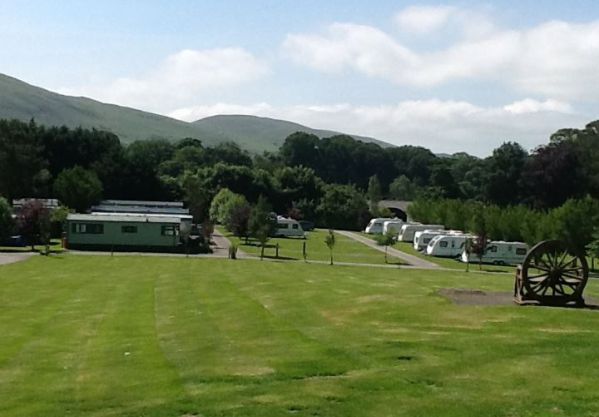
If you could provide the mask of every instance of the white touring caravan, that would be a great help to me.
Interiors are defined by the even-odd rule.
[[[290,218],[286,218],[282,216],[278,216],[275,230],[274,235],[280,237],[305,237],[305,233],[298,221]]]
[[[515,265],[524,261],[529,247],[525,243],[519,242],[491,241],[487,244],[485,252],[482,257],[482,263],[489,263],[499,265]],[[468,254],[465,250],[462,254],[461,259],[464,262],[468,262],[476,263],[480,261],[476,254]]]
[[[414,234],[418,231],[431,230],[429,231],[438,230],[443,230],[445,226],[441,225],[437,225],[417,224],[412,223],[410,224],[404,224],[401,229],[398,236],[398,241],[413,242],[414,238]]]
[[[430,256],[455,258],[459,256],[463,253],[467,239],[472,238],[472,235],[456,234],[444,234],[433,237],[428,244],[426,248],[426,254]]]
[[[386,234],[390,232],[391,232],[396,235],[398,234],[400,230],[402,225],[406,222],[400,219],[395,219],[393,220],[388,220],[383,223],[383,227],[382,234]]]
[[[414,237],[413,248],[419,251],[425,250],[428,244],[433,237],[447,233],[446,231],[434,230],[426,230],[420,231],[415,232]]]
[[[397,219],[385,218],[373,218],[366,227],[365,229],[365,233],[372,234],[382,234],[383,232],[383,226],[386,221],[391,221]]]

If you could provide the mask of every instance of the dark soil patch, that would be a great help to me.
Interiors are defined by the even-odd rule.
[[[461,305],[474,305],[483,306],[487,305],[491,306],[496,305],[512,305],[516,306],[512,292],[493,292],[474,289],[445,288],[439,290],[438,294],[451,300],[454,304]],[[585,297],[586,306],[581,308],[593,310],[599,310],[599,301],[590,297]],[[536,305],[534,304],[526,304],[529,305]]]

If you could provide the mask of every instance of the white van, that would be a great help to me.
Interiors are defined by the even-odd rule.
[[[388,220],[383,223],[383,227],[382,234],[386,234],[390,232],[391,232],[395,235],[396,235],[400,232],[401,226],[405,223],[403,220],[399,219],[394,219],[396,220]]]
[[[463,253],[467,239],[474,238],[470,235],[458,234],[447,235],[449,234],[443,234],[434,237],[431,239],[426,248],[426,254],[431,256],[456,258]]]
[[[278,216],[275,229],[274,236],[281,237],[305,237],[305,233],[298,221],[290,218],[286,218],[282,216]]]
[[[482,263],[490,263],[498,265],[515,265],[523,262],[528,251],[528,247],[525,243],[519,242],[492,241],[487,244],[484,255],[482,257]],[[471,253],[469,254],[464,250],[461,257],[462,262],[478,263],[479,261],[478,255]]]
[[[395,220],[397,219],[385,218],[373,218],[366,227],[365,229],[365,233],[370,234],[382,234],[383,232],[383,226],[385,221]]]
[[[425,249],[432,238],[439,235],[447,233],[445,231],[433,230],[426,230],[420,231],[415,232],[413,245],[414,249],[420,251]]]
[[[437,225],[417,224],[412,223],[410,224],[404,224],[401,229],[398,236],[398,241],[413,242],[414,238],[414,234],[418,231],[431,230],[431,231],[436,230],[443,230],[445,226],[441,225]]]

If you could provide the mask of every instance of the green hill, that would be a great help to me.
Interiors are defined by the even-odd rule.
[[[251,145],[260,144],[264,150],[276,149],[280,147],[286,137],[295,132],[301,131],[313,134],[319,137],[329,137],[341,133],[327,130],[315,129],[296,123],[282,120],[246,115],[218,115],[196,120],[193,124],[202,128],[203,130],[212,132],[216,136],[225,137],[247,148],[251,147]],[[366,142],[373,142],[385,147],[390,146],[389,144],[375,139],[361,136],[351,135],[353,138]]]
[[[28,122],[32,117],[40,124],[51,126],[65,125],[71,127],[95,128],[112,132],[118,135],[123,143],[154,138],[177,140],[187,137],[199,138],[207,145],[213,145],[226,141],[233,141],[249,151],[257,152],[277,150],[288,135],[297,131],[304,131],[321,136],[332,136],[335,132],[312,129],[292,122],[251,116],[214,116],[190,123],[163,116],[126,107],[103,103],[84,97],[75,97],[58,94],[26,83],[10,76],[0,74],[0,118],[13,118]],[[374,139],[355,137],[361,140],[374,141]]]

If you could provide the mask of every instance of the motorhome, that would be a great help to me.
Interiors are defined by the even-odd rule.
[[[305,233],[302,227],[298,221],[290,218],[286,218],[282,216],[278,216],[276,222],[276,226],[274,236],[281,237],[305,237]]]
[[[383,223],[383,227],[382,232],[384,234],[390,233],[390,232],[396,235],[398,234],[400,230],[402,225],[406,223],[403,220],[399,219],[395,219],[393,220],[388,220]]]
[[[429,242],[426,248],[426,254],[430,256],[455,258],[461,255],[464,250],[467,239],[472,238],[472,235],[456,234],[441,234],[433,237]]]
[[[429,231],[438,230],[443,230],[445,226],[441,225],[421,224],[417,224],[411,223],[413,224],[405,224],[402,226],[398,236],[398,241],[409,242],[413,242],[414,238],[414,234],[418,231],[431,230]]]
[[[500,265],[515,265],[524,261],[529,247],[525,243],[519,242],[490,241],[486,246],[484,253],[480,260],[477,254],[469,253],[464,250],[461,257],[462,262],[479,262]]]
[[[445,231],[435,230],[426,230],[420,231],[415,232],[414,237],[413,245],[414,249],[419,250],[417,251],[425,250],[428,244],[433,237],[446,233]]]
[[[384,218],[373,218],[366,227],[365,229],[365,233],[370,234],[382,234],[383,232],[383,226],[386,220],[387,221],[397,220],[398,219]]]

